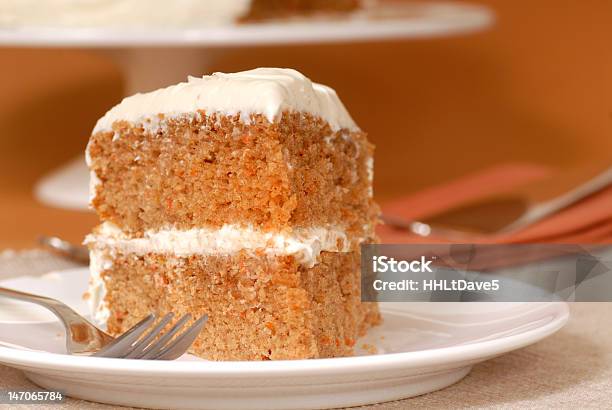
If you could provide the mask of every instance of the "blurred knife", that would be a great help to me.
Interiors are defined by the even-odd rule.
[[[518,187],[513,190],[479,199],[450,209],[418,221],[410,221],[390,215],[383,215],[382,219],[388,225],[401,229],[405,229],[419,236],[434,236],[468,240],[477,236],[489,236],[510,233],[524,228],[573,204],[586,197],[604,189],[612,183],[612,161],[608,160],[604,162],[593,162],[577,168],[568,169],[549,178]]]

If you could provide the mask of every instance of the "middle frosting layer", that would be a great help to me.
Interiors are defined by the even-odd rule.
[[[129,253],[143,254],[148,253],[171,253],[177,256],[185,256],[195,254],[229,254],[244,250],[260,250],[267,254],[276,255],[294,255],[301,264],[311,267],[315,264],[321,252],[347,252],[353,250],[362,240],[349,240],[345,232],[340,228],[330,228],[316,227],[295,229],[289,233],[267,232],[257,230],[251,227],[243,227],[235,225],[225,225],[218,229],[209,229],[203,228],[184,230],[169,229],[156,231],[147,231],[142,238],[135,238],[127,236],[116,226],[109,222],[105,222],[97,228],[95,232],[87,237],[86,242],[94,247],[108,247]]]

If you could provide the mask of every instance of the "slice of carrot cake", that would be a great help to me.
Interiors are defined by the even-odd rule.
[[[373,240],[379,211],[372,198],[372,147],[331,88],[313,82],[293,69],[263,68],[231,74],[217,73],[159,90],[126,98],[98,121],[87,147],[87,159],[91,172],[91,202],[102,222],[87,239],[91,257],[91,300],[94,316],[114,334],[122,333],[150,312],[209,315],[209,322],[191,350],[194,354],[213,360],[255,360],[315,358],[351,355],[356,338],[380,320],[377,305],[360,301],[360,244]]]

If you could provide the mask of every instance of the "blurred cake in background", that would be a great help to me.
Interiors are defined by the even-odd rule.
[[[0,26],[16,27],[32,25],[54,27],[60,26],[77,27],[104,26],[120,26],[125,27],[154,25],[170,27],[192,27],[231,24],[239,22],[255,21],[264,19],[311,15],[319,13],[339,13],[352,11],[360,7],[361,0],[175,0],[171,1],[165,0],[0,0]]]
[[[360,272],[360,244],[373,241],[379,211],[372,197],[372,147],[331,88],[313,82],[295,70],[267,68],[231,74],[218,73],[148,93],[126,98],[98,121],[88,145],[87,159],[91,172],[91,202],[102,222],[87,239],[91,252],[91,282],[90,299],[96,320],[106,324],[112,334],[121,334],[150,312],[209,315],[208,324],[192,348],[194,354],[213,360],[255,360],[300,359],[352,355],[355,340],[380,320],[376,303],[361,303]]]
[[[243,21],[259,20],[271,18],[288,17],[304,15],[311,15],[319,13],[341,13],[355,10],[359,8],[363,0],[266,0],[251,0],[248,13],[243,16]]]

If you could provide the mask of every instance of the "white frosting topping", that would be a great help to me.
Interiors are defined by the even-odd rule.
[[[106,326],[107,321],[110,316],[110,311],[107,303],[105,299],[107,293],[105,284],[101,276],[101,272],[112,267],[112,261],[104,257],[100,252],[94,251],[90,251],[90,265],[89,294],[88,303],[92,317],[97,325],[102,326]]]
[[[89,191],[88,203],[91,205],[96,195],[96,189],[100,182],[99,178],[98,178],[96,173],[94,171],[90,171],[89,186],[88,193]]]
[[[186,82],[147,93],[134,95],[126,98],[102,117],[95,126],[94,132],[111,130],[114,122],[120,120],[135,122],[153,118],[158,114],[173,116],[184,114],[192,114],[198,110],[233,115],[240,114],[242,121],[248,123],[250,114],[263,114],[271,122],[278,121],[284,111],[304,112],[326,120],[334,131],[343,128],[358,130],[357,126],[333,89],[323,85],[311,82],[307,77],[293,69],[269,68],[260,68],[236,73],[216,73],[201,78],[191,77]]]
[[[82,27],[93,26],[120,26],[124,27],[145,26],[178,27],[193,27],[231,24],[248,13],[252,0],[92,0],[0,0],[0,24],[6,26],[25,26],[25,25]]]
[[[141,254],[150,252],[161,253],[171,253],[177,256],[185,256],[195,254],[231,254],[241,250],[260,250],[267,254],[276,255],[295,255],[298,261],[305,266],[313,267],[322,251],[349,252],[355,244],[349,241],[345,232],[339,228],[328,228],[318,227],[295,229],[290,233],[267,232],[248,227],[242,227],[235,225],[225,225],[218,229],[210,229],[202,228],[186,230],[169,229],[156,231],[147,231],[142,238],[131,238],[126,235],[116,226],[109,222],[105,222],[97,228],[96,232],[87,237],[86,242],[97,246],[108,247],[132,253]]]

